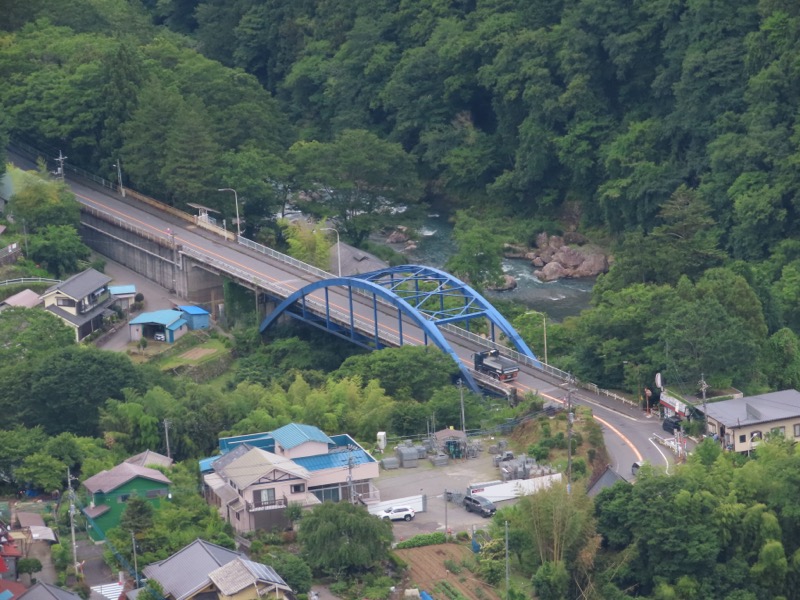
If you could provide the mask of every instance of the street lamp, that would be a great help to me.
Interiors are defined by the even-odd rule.
[[[336,233],[337,247],[337,256],[338,272],[338,276],[341,277],[342,275],[341,260],[341,249],[339,233],[337,229],[332,227],[326,227],[324,228],[320,228],[320,231],[332,231]]]
[[[544,363],[548,365],[547,350],[547,343],[546,314],[542,312],[543,324],[543,341],[544,359]],[[527,311],[524,315],[535,314],[540,314],[538,311]]]
[[[121,162],[118,158],[118,161],[113,165],[117,170],[118,184],[118,188],[120,193],[123,198],[127,196],[123,185],[121,167]]]
[[[237,232],[237,242],[239,237],[241,237],[241,231],[239,214],[238,195],[235,189],[231,188],[222,188],[218,189],[219,192],[228,191],[233,192],[235,197],[236,214]]]

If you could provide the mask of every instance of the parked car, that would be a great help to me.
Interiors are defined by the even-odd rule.
[[[675,433],[675,431],[680,429],[682,425],[682,419],[677,416],[672,416],[665,419],[662,425],[663,430],[673,434]]]
[[[390,507],[378,514],[381,519],[395,521],[402,520],[409,521],[413,519],[415,515],[415,511],[408,507]]]
[[[163,342],[166,341],[166,337],[164,333],[162,332],[156,332],[153,337],[155,341],[159,341]]]
[[[464,506],[467,511],[477,513],[484,517],[490,517],[496,513],[496,506],[489,500],[481,496],[466,496],[464,499]]]

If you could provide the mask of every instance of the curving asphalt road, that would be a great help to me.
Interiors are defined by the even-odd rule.
[[[290,291],[302,288],[317,278],[291,266],[214,235],[185,221],[101,189],[96,189],[78,181],[67,181],[81,203],[109,213],[155,235],[167,237],[171,228],[177,242],[192,251],[203,254],[219,264],[225,264],[248,276]],[[653,442],[652,435],[661,432],[660,421],[643,414],[641,410],[617,402],[611,399],[582,390],[572,392],[572,403],[591,407],[595,418],[603,427],[605,442],[612,460],[612,468],[626,478],[631,478],[631,466],[636,461],[647,461],[654,465],[669,469],[672,462],[671,452]],[[397,336],[400,324],[406,343],[424,344],[424,333],[416,323],[404,316],[400,321],[396,312],[388,307],[381,307],[376,315],[369,303],[360,304],[354,295],[354,313],[360,321],[372,324],[376,316],[381,335]],[[516,387],[523,391],[534,391],[551,400],[565,401],[568,392],[559,382],[546,380],[541,372],[522,366]],[[470,346],[468,340],[445,334],[459,359],[470,365],[475,348]],[[345,288],[332,288],[329,292],[330,306],[346,312],[350,301]],[[9,152],[9,160],[23,168],[33,168],[32,163]],[[319,302],[324,302],[324,291],[319,291],[312,295]]]

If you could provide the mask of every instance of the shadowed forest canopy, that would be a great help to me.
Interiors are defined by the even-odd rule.
[[[412,208],[432,205],[468,224],[505,223],[504,241],[531,242],[547,223],[596,233],[611,245],[616,263],[595,289],[594,303],[610,315],[552,330],[551,357],[558,366],[608,386],[632,387],[621,365],[636,362],[649,382],[656,371],[671,369],[670,382],[696,382],[703,373],[718,387],[733,383],[752,391],[779,386],[800,386],[796,335],[800,332],[800,197],[798,113],[800,102],[800,7],[786,0],[676,0],[672,2],[480,0],[235,0],[148,0],[139,5],[104,0],[34,1],[7,6],[0,36],[0,134],[65,152],[72,162],[112,179],[119,159],[126,184],[179,206],[195,201],[215,209],[230,222],[235,208],[222,186],[238,189],[247,236],[271,245],[284,242],[276,218],[290,203],[336,223],[347,241],[359,244],[400,217],[413,226]],[[457,264],[460,273],[484,272],[478,251]],[[477,239],[476,231],[463,231],[464,240]]]

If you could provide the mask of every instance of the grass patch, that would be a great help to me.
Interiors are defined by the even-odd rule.
[[[173,354],[168,357],[156,361],[157,366],[163,371],[170,370],[183,366],[196,366],[217,358],[220,354],[228,351],[225,343],[219,339],[211,338],[200,344],[187,348],[181,348],[182,352]]]

